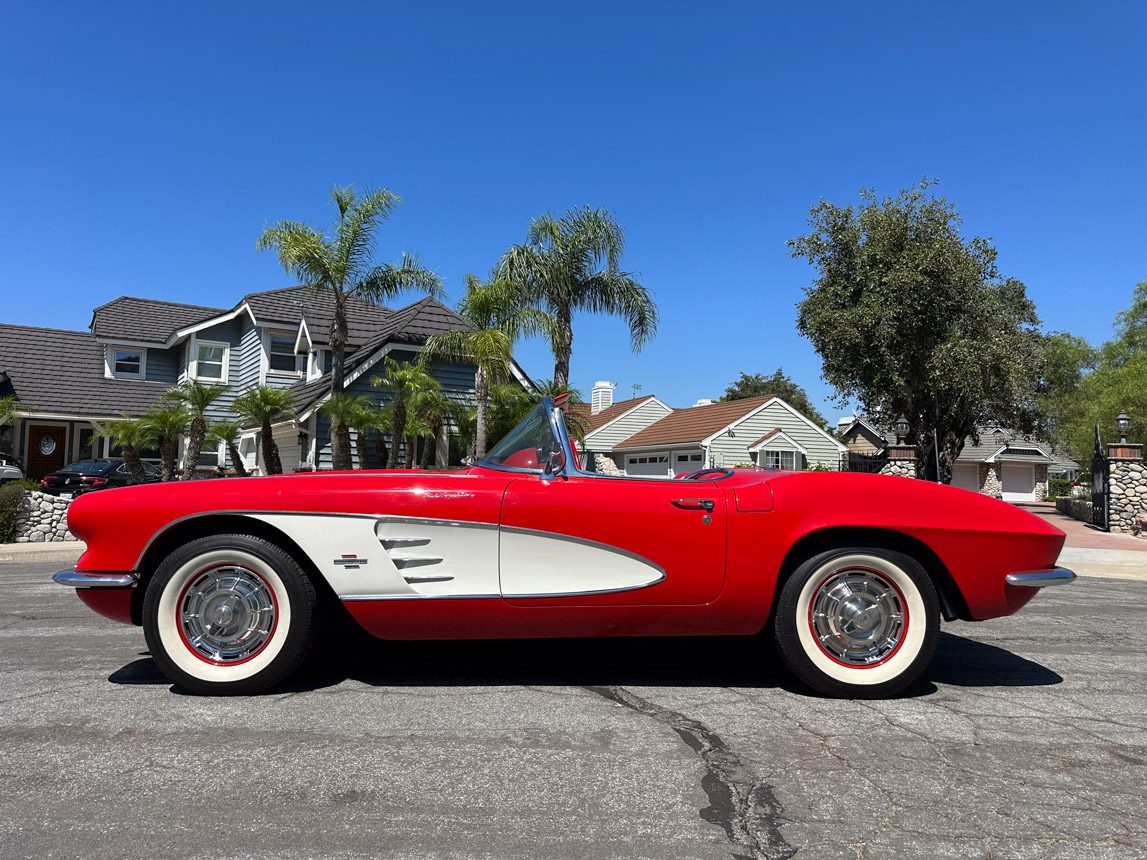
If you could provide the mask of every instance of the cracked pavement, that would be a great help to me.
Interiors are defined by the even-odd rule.
[[[935,665],[910,696],[888,702],[845,702],[810,697],[780,671],[770,650],[757,639],[604,640],[386,644],[352,636],[329,645],[292,687],[259,698],[207,699],[176,694],[147,656],[141,630],[103,621],[49,579],[59,563],[0,563],[0,856],[16,857],[410,857],[987,858],[1147,858],[1147,631],[1147,583],[1092,578],[1038,595],[1018,616],[979,624],[945,624]]]

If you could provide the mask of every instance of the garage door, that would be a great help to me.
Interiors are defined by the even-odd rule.
[[[669,477],[669,454],[652,454],[650,455],[628,456],[626,460],[626,474],[632,476],[646,476]]]
[[[1002,496],[1005,501],[1035,501],[1034,490],[1034,469],[1032,465],[1021,463],[1002,463]]]
[[[979,491],[979,466],[975,463],[956,463],[953,467],[952,479],[951,484],[956,487],[977,492]]]

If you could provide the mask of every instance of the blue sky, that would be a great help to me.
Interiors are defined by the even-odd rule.
[[[380,258],[412,250],[443,274],[453,303],[468,272],[484,273],[539,212],[589,203],[612,210],[628,232],[625,263],[656,293],[663,321],[656,341],[634,357],[621,321],[583,316],[576,321],[572,381],[587,392],[596,378],[612,379],[627,397],[634,382],[678,407],[720,392],[741,371],[769,373],[781,365],[834,417],[815,351],[794,332],[795,306],[813,271],[788,256],[784,241],[804,231],[808,208],[820,198],[849,203],[863,185],[890,194],[925,175],[936,178],[964,215],[967,233],[994,237],[1004,273],[1024,280],[1047,327],[1101,341],[1147,270],[1147,9],[1142,4],[966,3],[600,3],[320,4],[310,3],[87,4],[6,2],[0,16],[0,321],[85,329],[93,306],[123,294],[228,306],[246,292],[289,285],[273,257],[253,250],[263,224],[289,216],[325,226],[334,215],[326,199],[332,182],[390,187],[407,201],[378,235]],[[526,343],[518,356],[535,378],[552,376],[552,361],[543,343]]]

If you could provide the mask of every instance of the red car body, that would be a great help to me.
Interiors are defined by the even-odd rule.
[[[362,627],[379,638],[407,639],[756,634],[777,614],[780,588],[803,562],[835,547],[868,547],[909,556],[928,574],[944,617],[983,620],[1016,612],[1043,586],[1072,578],[1055,565],[1065,534],[1027,511],[982,495],[929,482],[865,474],[716,469],[685,480],[608,477],[573,470],[507,465],[505,461],[453,471],[352,471],[137,486],[78,498],[69,511],[69,529],[88,544],[71,577],[59,574],[93,610],[115,620],[138,624],[144,620],[144,595],[164,560],[191,541],[214,534],[250,534],[276,544],[297,560],[318,588],[328,588]],[[558,435],[565,433],[553,409]]]

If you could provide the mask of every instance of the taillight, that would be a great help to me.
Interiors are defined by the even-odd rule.
[[[96,477],[81,477],[81,483],[89,486],[96,487],[106,485],[109,479]]]

